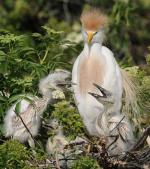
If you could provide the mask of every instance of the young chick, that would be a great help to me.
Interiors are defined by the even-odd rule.
[[[51,73],[46,77],[41,80],[40,81],[39,85],[39,89],[43,97],[42,98],[34,97],[27,96],[27,99],[23,99],[18,101],[6,112],[6,116],[4,120],[5,136],[7,137],[11,137],[20,141],[20,142],[24,142],[28,141],[30,145],[30,146],[34,147],[33,137],[37,136],[40,127],[41,117],[43,113],[47,107],[48,104],[53,101],[56,97],[53,98],[53,92],[59,89],[62,93],[62,87],[69,84],[68,80],[69,80],[70,73],[64,70],[57,70],[56,72],[52,73]],[[15,109],[19,101],[20,103],[20,111],[19,116],[16,114]],[[62,99],[62,95],[61,98],[59,99]]]
[[[53,155],[57,153],[62,154],[64,153],[64,149],[66,145],[68,145],[69,142],[67,140],[63,134],[62,125],[61,127],[56,119],[53,119],[50,123],[50,124],[54,131],[55,135],[52,139],[51,137],[49,138],[48,139],[46,146],[46,150],[48,154],[53,154]]]
[[[114,103],[114,99],[111,93],[105,89],[100,86],[96,84],[93,85],[98,89],[99,89],[102,94],[102,96],[98,94],[90,92],[88,93],[91,95],[95,98],[96,98],[96,100],[104,105],[104,110],[102,114],[101,113],[97,120],[97,130],[101,131],[99,132],[104,134],[101,135],[107,137],[108,142],[107,144],[109,153],[114,155],[115,154],[120,154],[124,152],[125,151],[127,151],[132,147],[134,138],[132,134],[128,131],[132,130],[131,126],[129,124],[128,120],[123,115],[119,114],[116,117],[116,112],[113,112],[111,108],[112,107]],[[116,142],[115,140],[116,138]]]

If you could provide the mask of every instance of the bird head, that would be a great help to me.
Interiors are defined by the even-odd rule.
[[[56,87],[56,89],[64,89],[70,87],[71,87],[71,73],[65,70],[61,69],[56,69],[55,72],[55,78],[54,82]]]
[[[84,41],[90,45],[94,43],[99,43],[101,44],[103,42],[104,38],[104,28],[106,24],[107,20],[106,16],[99,10],[97,9],[92,9],[88,11],[84,11],[81,15],[80,19],[82,24],[82,32],[84,40]]]
[[[60,69],[56,69],[53,73],[51,73],[47,76],[41,80],[40,81],[39,85],[39,89],[42,95],[45,96],[50,96],[53,91],[58,90],[64,90],[62,89],[69,87],[67,86],[71,86],[71,73],[65,70]]]
[[[108,107],[113,105],[114,101],[112,93],[107,90],[96,84],[92,84],[101,92],[102,95],[96,93],[90,92],[87,93],[94,97],[97,101],[103,104],[103,105]]]

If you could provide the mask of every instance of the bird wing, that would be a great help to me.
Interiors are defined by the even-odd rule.
[[[111,58],[115,61],[114,55],[112,51],[108,48],[106,46],[102,46],[102,54],[103,54],[107,57]]]
[[[74,91],[75,94],[76,92],[76,86],[78,79],[78,68],[80,57],[82,56],[83,52],[81,52],[81,53],[77,58],[73,66],[72,73],[72,84],[73,82],[72,87]],[[76,98],[75,95],[73,95],[76,106],[78,106],[78,103]]]
[[[24,124],[27,126],[28,128],[28,124],[31,128],[31,126],[34,122],[34,121],[38,120],[38,119],[40,116],[44,111],[47,105],[47,103],[48,99],[46,98],[47,99],[43,98],[45,99],[40,99],[36,98],[38,99],[34,99],[32,103],[30,103],[25,111],[21,112],[20,111],[20,115],[19,113],[20,117],[16,115],[15,117],[14,115],[13,122],[13,126],[18,129],[18,128],[22,129],[20,128],[25,128],[24,126]],[[22,119],[23,121],[22,123]]]
[[[73,66],[72,73],[72,81],[73,83],[77,83],[77,76],[78,72],[77,74],[78,70],[78,67],[80,58],[82,54],[82,52],[77,58]]]
[[[33,105],[37,112],[38,112],[37,116],[43,115],[42,114],[46,108],[48,104],[49,100],[49,98],[39,98],[41,99],[37,98],[39,99],[34,100]]]
[[[16,116],[13,117],[12,122],[15,129],[25,129],[25,127],[24,125],[25,124],[27,127],[28,125],[28,124],[34,120],[36,115],[36,111],[34,107],[30,104],[25,111],[20,113],[20,115],[19,113],[20,117],[16,115]],[[20,118],[21,116],[21,120]],[[22,123],[22,119],[23,121]],[[24,124],[23,124],[23,122],[24,122]]]

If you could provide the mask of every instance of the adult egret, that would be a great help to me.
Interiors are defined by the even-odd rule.
[[[107,130],[111,131],[119,122],[123,126],[124,132],[124,138],[120,137],[120,144],[119,140],[115,152],[127,151],[130,144],[134,139],[133,134],[132,128],[130,124],[126,118],[122,119],[121,110],[122,102],[122,98],[123,88],[125,92],[127,107],[131,104],[133,108],[135,105],[135,112],[137,106],[135,94],[135,89],[132,83],[124,71],[118,65],[111,50],[106,47],[102,45],[104,38],[104,29],[107,22],[107,17],[97,9],[91,9],[91,10],[83,12],[80,19],[82,24],[82,31],[84,42],[84,46],[83,50],[77,58],[73,66],[72,75],[72,82],[77,85],[73,85],[74,95],[76,103],[78,107],[79,112],[88,131],[90,135],[98,136],[98,137],[106,135],[105,131]],[[108,129],[107,126],[107,121],[105,121],[105,125],[103,129],[98,129],[97,125],[97,121],[102,119],[98,117],[104,112],[104,107],[103,103],[98,101],[87,92],[93,92],[97,94],[103,94],[92,84],[95,83],[99,85],[103,88],[111,92],[113,99],[113,104],[109,108],[109,112],[111,112],[111,116],[112,122]],[[108,116],[105,113],[104,116]],[[123,142],[121,139],[124,139]],[[103,119],[107,119],[106,117]]]

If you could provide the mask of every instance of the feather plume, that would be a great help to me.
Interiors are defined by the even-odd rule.
[[[122,69],[120,69],[121,71],[122,79],[123,83],[124,93],[125,101],[124,110],[128,115],[132,112],[134,117],[135,117],[136,120],[138,120],[140,116],[140,107],[138,103],[139,98],[140,100],[139,94],[140,92],[138,86],[136,84],[126,71]]]
[[[83,13],[81,15],[80,19],[82,24],[85,29],[90,30],[97,30],[101,28],[102,27],[104,27],[107,22],[107,17],[98,9],[92,9],[88,11],[83,11]]]

